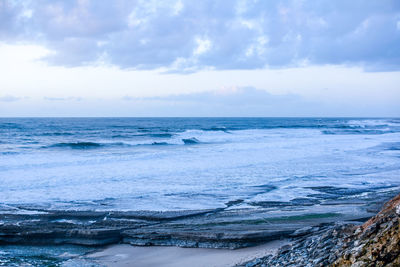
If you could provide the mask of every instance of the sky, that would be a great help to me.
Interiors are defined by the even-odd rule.
[[[219,0],[162,0],[69,1],[51,0],[0,0],[0,117],[27,116],[268,116],[302,116],[400,117],[400,1],[396,0]]]

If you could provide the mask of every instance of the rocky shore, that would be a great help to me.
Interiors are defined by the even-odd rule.
[[[240,207],[240,201],[227,203],[225,208],[202,210],[168,211],[164,212],[150,211],[97,211],[57,210],[32,205],[2,206],[0,216],[0,247],[15,250],[19,245],[24,248],[46,246],[51,250],[59,250],[63,246],[77,245],[83,248],[103,248],[107,245],[120,244],[128,244],[138,246],[161,246],[199,248],[223,248],[234,249],[258,246],[273,240],[289,240],[290,244],[279,249],[278,253],[248,262],[242,266],[367,266],[384,266],[399,266],[399,228],[400,200],[399,196],[386,204],[379,214],[370,219],[382,207],[383,199],[388,199],[396,195],[392,191],[364,195],[362,200],[353,196],[343,197],[343,189],[334,200],[333,189],[325,187],[320,190],[329,191],[318,204],[310,203],[303,199],[297,199],[290,202],[267,202],[257,203],[258,209]],[[52,256],[50,260],[56,262],[72,259],[85,260],[84,253],[78,253],[74,256],[62,253],[62,259]],[[0,261],[13,262],[13,252],[9,252],[11,256],[0,255]],[[330,199],[326,195],[333,195]],[[259,254],[252,257],[261,257]],[[26,259],[28,263],[32,260]]]
[[[259,258],[241,265],[246,267],[265,266],[330,266],[334,267],[343,266],[400,266],[400,194],[385,204],[381,211],[362,225],[348,224],[330,224],[313,227],[308,227],[298,230],[292,234],[293,238],[292,243],[279,249],[276,255],[267,256],[263,258]]]
[[[339,217],[333,213],[324,213],[304,215],[289,215],[264,219],[264,210],[222,210],[163,212],[152,212],[148,211],[126,212],[76,211],[44,210],[27,210],[30,214],[16,214],[10,213],[1,215],[0,232],[0,244],[47,245],[53,245],[68,244],[90,246],[101,246],[121,243],[144,246],[169,246],[215,248],[228,248],[233,249],[252,246],[289,236],[295,231],[308,225],[314,225],[331,222]],[[346,216],[347,220],[355,217]]]
[[[234,249],[258,245],[273,240],[290,237],[296,230],[306,227],[329,223],[339,220],[347,221],[358,220],[367,217],[369,213],[360,208],[352,214],[353,209],[349,208],[346,213],[331,212],[326,206],[322,211],[305,213],[301,210],[292,209],[285,211],[283,207],[281,213],[266,217],[269,208],[251,209],[222,209],[191,211],[170,211],[164,212],[142,211],[127,212],[107,211],[74,211],[52,210],[24,207],[17,211],[4,212],[0,216],[0,244],[47,245],[53,245],[68,244],[90,246],[101,246],[122,243],[143,246],[168,246],[212,248],[227,248]]]
[[[338,221],[345,222],[364,222],[379,211],[382,203],[394,196],[392,189],[382,191],[370,192],[361,196],[359,191],[350,189],[329,187],[312,188],[319,194],[312,194],[307,198],[297,198],[288,202],[270,201],[263,201],[251,203],[251,207],[242,206],[243,199],[228,202],[225,207],[207,210],[159,211],[117,211],[85,210],[57,210],[45,205],[30,204],[20,205],[5,205],[0,207],[0,245],[53,245],[68,244],[90,246],[101,246],[121,243],[144,246],[156,245],[169,246],[215,248],[227,248],[234,249],[258,245],[273,240],[291,237],[300,229],[324,230],[323,225],[328,225]]]

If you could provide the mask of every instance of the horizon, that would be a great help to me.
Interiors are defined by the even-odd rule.
[[[119,118],[144,119],[148,118],[161,119],[166,118],[164,119],[173,118],[197,118],[201,119],[214,118],[225,118],[230,119],[239,118],[237,119],[244,118],[250,118],[248,119],[254,118],[277,119],[320,119],[318,118],[325,119],[399,119],[400,117],[364,117],[344,116],[340,117],[336,116],[325,116],[327,117],[319,116],[302,116],[304,117],[296,116],[276,116],[272,117],[264,116],[225,116],[220,117],[214,116],[215,117],[199,116],[194,116],[190,117],[186,116],[143,116],[139,117],[129,116],[97,116],[88,117],[80,116],[73,117],[63,116],[48,116],[50,117],[40,116],[33,117],[25,116],[16,116],[14,117],[0,117],[0,119],[39,119],[43,118],[44,119],[49,118],[47,119],[57,118],[61,119],[63,118],[67,119],[80,118],[84,119],[97,118],[114,118],[118,119]]]

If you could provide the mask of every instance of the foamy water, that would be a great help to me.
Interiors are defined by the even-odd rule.
[[[212,118],[184,118],[146,119],[142,118],[50,119],[4,119],[0,120],[0,204],[3,209],[11,209],[22,204],[40,205],[47,208],[62,209],[119,210],[167,210],[200,209],[224,207],[228,201],[241,200],[239,207],[258,208],[254,203],[266,201],[287,201],[299,199],[316,199],[318,195],[341,194],[353,198],[377,191],[394,190],[400,186],[400,119],[324,119]]]

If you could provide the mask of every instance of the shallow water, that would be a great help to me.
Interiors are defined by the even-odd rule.
[[[86,259],[78,258],[83,254],[96,251],[92,248],[87,248],[80,246],[62,245],[64,246],[35,246],[13,245],[1,246],[0,251],[0,266],[16,267],[21,266],[38,266],[45,267],[43,266],[52,267],[56,266],[65,267],[101,267],[101,265]]]
[[[397,189],[400,185],[400,119],[349,119],[333,118],[329,119],[303,118],[1,118],[0,123],[0,209],[23,212],[17,208],[22,205],[34,205],[52,209],[104,210],[181,210],[225,207],[227,202],[234,203],[236,207],[255,208],[273,203],[277,205],[281,202],[299,205],[317,200],[328,200],[336,196],[354,198],[365,197],[370,193]]]

